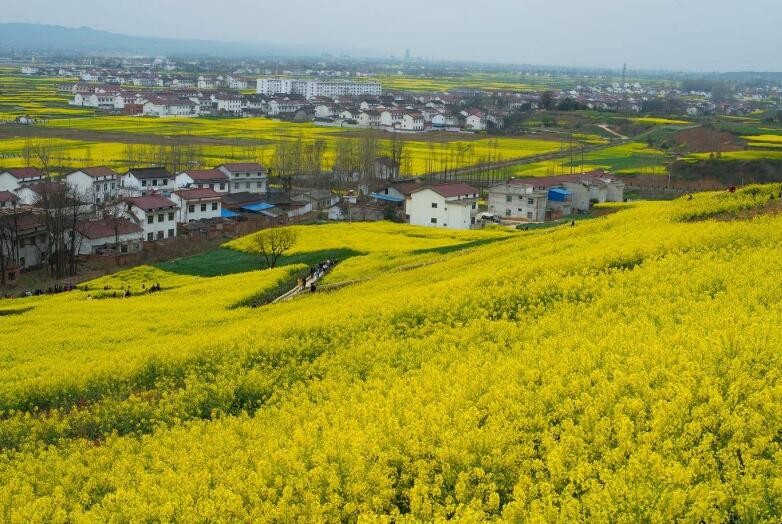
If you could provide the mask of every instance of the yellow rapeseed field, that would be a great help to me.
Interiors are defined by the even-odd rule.
[[[616,213],[570,225],[528,232],[445,232],[388,224],[299,227],[299,251],[346,247],[365,254],[347,260],[362,277],[349,285],[258,308],[241,307],[248,298],[280,286],[303,268],[296,266],[210,278],[182,276],[146,267],[90,283],[88,289],[50,297],[0,301],[0,519],[9,522],[102,522],[106,521],[381,522],[461,521],[560,522],[778,522],[782,516],[782,299],[782,216],[759,209],[776,210],[782,187],[778,184],[667,201],[608,205]],[[162,292],[115,300],[104,287],[120,289],[160,280]],[[246,238],[229,246],[246,249]],[[426,252],[438,255],[416,264]]]

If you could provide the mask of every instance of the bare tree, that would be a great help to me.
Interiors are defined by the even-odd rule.
[[[289,228],[274,228],[262,231],[255,235],[254,239],[255,247],[260,255],[264,257],[268,268],[274,268],[280,256],[290,249],[295,245],[297,238],[295,231]]]

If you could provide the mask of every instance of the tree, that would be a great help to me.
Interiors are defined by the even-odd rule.
[[[289,228],[272,228],[258,233],[254,239],[255,246],[260,255],[264,257],[266,263],[269,268],[274,268],[280,256],[295,245],[297,238],[296,232]]]
[[[552,108],[555,102],[554,99],[554,93],[551,91],[544,91],[540,96],[540,107],[547,110]]]

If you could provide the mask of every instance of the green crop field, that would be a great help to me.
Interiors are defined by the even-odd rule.
[[[628,142],[596,151],[585,153],[583,161],[584,170],[605,169],[617,174],[634,174],[638,173],[651,174],[661,174],[666,172],[665,164],[671,160],[665,153],[640,142]],[[546,176],[564,174],[569,174],[574,169],[580,173],[582,165],[581,157],[576,155],[576,160],[571,163],[569,158],[539,162],[517,166],[513,171],[514,176]]]
[[[44,78],[21,76],[12,69],[6,68],[0,68],[0,121],[14,120],[16,117],[28,115],[38,119],[51,119],[83,116],[94,114],[93,110],[79,107],[69,106],[68,102],[72,97],[66,94],[58,93],[57,85],[67,81],[67,79]]]

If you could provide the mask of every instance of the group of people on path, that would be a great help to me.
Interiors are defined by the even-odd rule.
[[[103,291],[107,292],[111,291],[111,298],[127,298],[133,296],[133,293],[129,287],[122,290],[114,290],[107,284],[103,286]],[[149,293],[149,294],[162,291],[162,288],[159,282],[157,282],[148,287],[145,283],[141,285],[142,290],[139,294]],[[88,291],[89,287],[85,284],[83,287],[83,291]],[[86,298],[91,299],[96,298],[89,294]]]
[[[39,296],[47,294],[57,294],[74,290],[76,286],[69,283],[60,285],[56,284],[45,289],[40,288],[23,292],[20,296],[27,297],[35,296]],[[6,294],[4,298],[13,298],[11,294]]]
[[[337,263],[337,260],[329,258],[318,263],[310,268],[309,273],[304,277],[299,277],[297,286],[301,289],[302,293],[308,289],[311,293],[317,291],[316,281],[323,277],[327,271]]]

